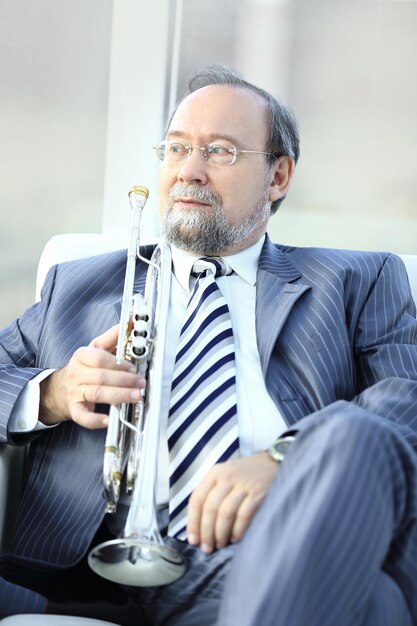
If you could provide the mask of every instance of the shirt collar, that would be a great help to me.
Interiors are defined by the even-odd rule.
[[[252,286],[256,285],[256,278],[259,259],[265,238],[264,234],[255,244],[234,254],[223,257],[233,270],[238,275]],[[189,282],[191,270],[195,259],[203,255],[196,255],[178,248],[171,246],[174,275],[182,287],[189,292]]]

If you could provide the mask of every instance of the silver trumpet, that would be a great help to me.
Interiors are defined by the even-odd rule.
[[[113,513],[117,510],[124,463],[127,456],[126,479],[126,489],[131,495],[131,502],[124,530],[120,538],[102,543],[91,550],[88,557],[88,562],[93,571],[106,579],[122,584],[137,586],[151,586],[171,583],[183,575],[186,568],[184,558],[175,550],[163,544],[157,521],[155,495],[157,460],[159,439],[163,362],[171,276],[171,252],[166,244],[159,245],[155,250],[150,261],[140,255],[139,248],[141,214],[149,194],[145,187],[136,186],[128,193],[133,214],[130,244],[128,250],[116,359],[120,364],[125,358],[135,364],[137,371],[146,378],[146,386],[139,401],[133,405],[123,404],[110,408],[104,456],[103,478],[107,503],[106,512]],[[148,264],[148,269],[144,295],[133,293],[136,258]]]

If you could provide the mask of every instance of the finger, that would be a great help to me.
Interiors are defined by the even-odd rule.
[[[243,499],[239,508],[231,531],[230,540],[233,543],[240,541],[248,528],[255,514],[264,500],[265,495],[249,496]]]
[[[88,346],[77,349],[71,360],[77,366],[81,365],[92,368],[99,368],[136,372],[136,368],[134,364],[129,361],[125,360],[118,362],[114,355],[100,348],[92,346]]]
[[[122,402],[136,402],[140,397],[139,390],[143,389],[145,385],[145,381],[142,375],[122,371],[101,369],[94,368],[79,364],[68,367],[66,378],[66,392],[69,407],[75,403],[80,402],[118,404]]]
[[[215,544],[217,549],[224,547],[231,541],[234,536],[234,531],[239,510],[248,495],[242,491],[238,491],[237,489],[232,489],[227,495],[220,504],[215,524],[214,535]]]
[[[143,376],[137,373],[99,368],[92,368],[84,366],[77,371],[76,385],[80,385],[84,384],[93,385],[100,387],[112,386],[113,387],[138,388],[143,388],[145,385],[145,380]]]
[[[84,428],[95,429],[107,427],[108,423],[108,415],[93,412],[94,405],[81,402],[74,404],[71,409],[71,417],[73,421]]]
[[[231,484],[225,483],[218,483],[208,494],[204,503],[202,510],[200,525],[200,540],[201,548],[204,552],[208,553],[212,552],[217,545],[216,526],[220,523],[220,527],[228,525],[224,522],[219,522],[219,515],[223,502],[233,488]]]
[[[196,545],[200,544],[200,531],[202,511],[205,500],[211,489],[215,486],[216,482],[211,473],[209,473],[192,493],[189,500],[187,510],[187,537],[189,544]]]
[[[96,404],[100,403],[103,404],[118,405],[124,403],[131,403],[138,402],[141,397],[142,393],[141,389],[129,387],[109,386],[89,384],[84,384],[80,386],[80,398],[84,403]]]

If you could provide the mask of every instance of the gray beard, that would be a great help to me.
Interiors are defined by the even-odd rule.
[[[181,249],[203,255],[216,255],[227,249],[238,246],[251,237],[255,232],[261,228],[270,215],[270,205],[268,199],[268,192],[266,188],[264,196],[249,217],[243,222],[239,224],[231,224],[225,215],[222,200],[216,193],[201,187],[177,183],[170,191],[167,202],[165,214],[161,222],[161,233],[165,241]],[[212,205],[203,209],[183,210],[173,209],[174,197],[190,197],[208,202]]]

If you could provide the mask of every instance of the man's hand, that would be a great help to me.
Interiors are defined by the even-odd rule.
[[[189,543],[196,545],[200,544],[203,551],[209,554],[215,548],[224,547],[229,541],[236,542],[242,538],[253,517],[266,495],[273,480],[276,475],[278,464],[272,460],[266,451],[249,456],[215,465],[191,495],[188,506],[188,518],[187,533]]]
[[[136,402],[140,396],[140,390],[145,384],[143,377],[137,374],[135,368],[127,360],[118,366],[114,353],[117,342],[119,328],[118,324],[93,340],[88,347],[78,348],[65,367],[53,373],[42,381],[40,387],[40,420],[45,424],[52,424],[64,421],[71,420],[87,428],[101,428],[106,426],[108,422],[107,415],[95,413],[94,409],[95,403],[114,404]]]

